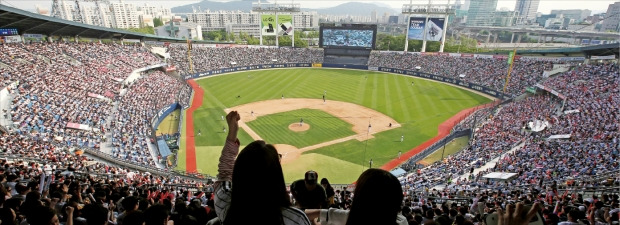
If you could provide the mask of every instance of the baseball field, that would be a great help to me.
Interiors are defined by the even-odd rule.
[[[239,136],[242,146],[254,140],[261,139],[274,145],[283,156],[282,163],[287,184],[301,178],[307,170],[316,170],[321,178],[326,177],[333,183],[352,183],[368,166],[378,167],[398,158],[399,154],[403,154],[436,136],[440,124],[465,109],[491,102],[491,99],[463,89],[428,80],[393,74],[357,70],[306,68],[251,71],[215,76],[196,80],[194,97],[191,108],[183,112],[183,124],[177,169],[216,175],[219,156],[226,136],[226,122],[222,119],[230,110],[237,110],[241,115],[241,130]]]

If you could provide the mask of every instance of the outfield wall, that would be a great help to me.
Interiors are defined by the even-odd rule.
[[[488,87],[452,78],[415,71],[381,67],[371,67],[360,65],[338,64],[322,64],[300,63],[289,63],[287,64],[271,64],[248,66],[244,66],[220,69],[195,73],[191,75],[187,75],[184,77],[186,80],[199,78],[214,75],[236,72],[245,71],[265,69],[286,68],[297,68],[322,67],[333,68],[354,69],[374,71],[394,73],[399,74],[429,79],[445,83],[457,85],[474,91],[478,91],[489,95],[496,98],[506,100],[511,98],[511,96],[504,93]]]
[[[433,153],[440,148],[446,145],[453,140],[464,136],[471,136],[473,130],[469,129],[465,129],[467,130],[461,130],[454,132],[451,133],[447,136],[434,143],[434,144],[423,150],[419,153],[410,158],[405,162],[407,163],[416,163],[432,153]]]
[[[156,116],[152,118],[152,120],[151,121],[153,130],[156,130],[162,121],[171,113],[177,109],[181,109],[182,108],[180,104],[175,102],[159,110]]]

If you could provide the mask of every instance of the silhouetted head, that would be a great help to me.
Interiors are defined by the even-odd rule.
[[[376,224],[395,224],[397,216],[401,208],[403,197],[403,193],[401,185],[397,178],[389,172],[379,169],[368,169],[359,176],[355,189],[353,200],[348,219],[346,225]]]

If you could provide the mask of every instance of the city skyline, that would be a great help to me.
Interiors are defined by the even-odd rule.
[[[541,0],[537,12],[547,14],[554,9],[588,9],[595,13],[606,12],[609,5],[618,1],[612,0],[593,0],[589,1],[577,0]],[[379,2],[375,0],[341,1],[316,0],[312,1],[308,0],[295,0],[294,2],[300,4],[302,8],[308,8],[315,9],[332,7],[349,2],[360,2],[373,3],[381,5],[388,6],[397,10],[401,8],[403,4],[407,4],[410,2],[405,0],[397,1],[383,1]],[[51,0],[0,0],[0,3],[25,10],[30,11],[34,10],[36,5],[44,7],[51,8]],[[139,5],[143,5],[146,3],[153,6],[175,7],[199,2],[201,1],[179,0],[181,1],[161,0],[153,0],[149,1],[139,0],[124,0],[124,2]],[[498,0],[496,11],[505,8],[514,11],[517,0]],[[448,3],[448,0],[432,0],[433,4],[443,4]],[[424,4],[429,2],[426,0],[414,0],[413,4]],[[227,0],[218,0],[218,2],[231,2]],[[289,3],[292,1],[278,1],[281,3]],[[110,2],[119,2],[116,0],[110,0]],[[450,0],[452,5],[456,0]],[[318,1],[322,4],[317,4]]]

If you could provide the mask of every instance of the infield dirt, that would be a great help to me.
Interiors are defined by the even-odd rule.
[[[346,102],[327,100],[325,102],[321,99],[290,98],[288,99],[279,99],[262,101],[250,103],[233,107],[225,110],[228,112],[235,110],[239,112],[241,116],[240,127],[246,131],[254,140],[263,140],[259,135],[245,124],[262,116],[305,108],[321,110],[353,125],[352,129],[356,134],[351,136],[309,146],[299,149],[293,146],[289,145],[273,143],[279,153],[283,155],[282,163],[286,163],[291,162],[298,158],[303,152],[355,139],[362,141],[373,138],[372,134],[400,127],[401,126],[397,121],[382,113],[372,109],[356,104]],[[293,123],[288,128],[284,127],[281,129],[290,129],[291,126],[301,128],[298,123]]]

